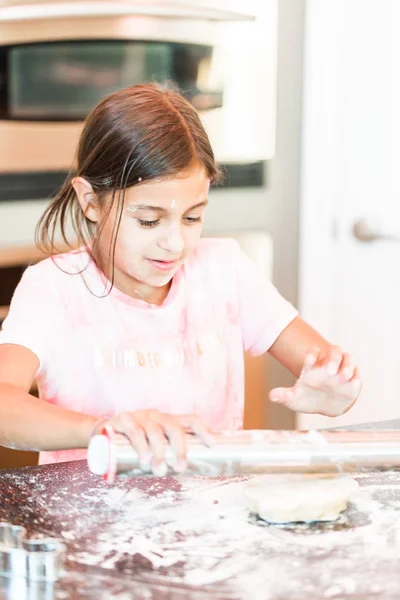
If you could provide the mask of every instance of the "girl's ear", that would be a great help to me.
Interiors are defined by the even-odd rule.
[[[87,180],[82,177],[75,177],[72,181],[72,185],[77,195],[78,200],[83,212],[88,219],[93,222],[98,222],[100,219],[100,208],[96,194],[95,194],[91,185]]]

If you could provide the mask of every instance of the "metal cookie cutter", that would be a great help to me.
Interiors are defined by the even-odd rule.
[[[0,522],[0,575],[10,577],[21,577],[36,581],[55,581],[58,579],[66,550],[65,545],[53,538],[26,538],[26,530],[24,527],[12,525],[5,522]]]

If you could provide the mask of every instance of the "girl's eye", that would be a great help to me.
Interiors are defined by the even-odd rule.
[[[140,226],[149,228],[154,227],[159,224],[160,220],[159,219],[151,221],[144,220],[138,219]]]
[[[200,217],[186,217],[186,221],[190,224],[198,223],[202,221],[202,218]]]

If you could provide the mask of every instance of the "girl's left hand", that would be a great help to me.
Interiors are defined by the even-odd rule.
[[[332,417],[342,415],[352,407],[360,394],[362,383],[356,368],[350,355],[342,352],[340,348],[332,345],[327,354],[323,357],[319,348],[314,348],[306,353],[302,371],[295,385],[291,388],[276,388],[270,392],[270,400],[282,404],[295,411],[307,413],[317,413]]]

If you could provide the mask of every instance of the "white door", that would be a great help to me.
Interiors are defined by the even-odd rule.
[[[324,427],[400,417],[400,2],[394,0],[308,0],[306,13],[302,200],[301,211],[300,306],[302,314],[333,342],[350,351],[358,362],[365,386],[358,403],[349,413],[335,420],[299,414],[298,426],[302,428]]]

